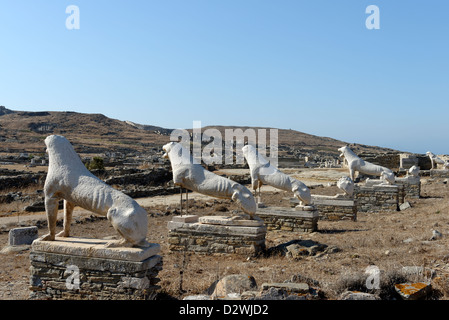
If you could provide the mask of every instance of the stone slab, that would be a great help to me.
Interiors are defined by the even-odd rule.
[[[189,223],[197,222],[199,217],[197,216],[199,215],[184,215],[180,216],[174,216],[172,219],[172,221],[176,222]]]
[[[106,247],[106,244],[114,241],[108,240],[71,237],[65,238],[57,236],[55,241],[43,241],[39,239],[32,242],[32,251],[38,252],[42,252],[95,258],[130,261],[139,262],[155,255],[160,252],[160,245],[153,243],[147,248],[125,247]]]
[[[308,218],[312,218],[319,217],[319,215],[318,211],[314,210],[312,211],[308,211],[296,210],[296,208],[274,207],[269,207],[267,208],[261,208],[257,210],[257,214],[260,215],[265,215],[284,216],[289,217]]]
[[[239,226],[219,225],[199,223],[186,223],[170,221],[167,226],[168,226],[169,231],[179,230],[183,230],[191,232],[206,233],[226,235],[249,236],[257,235],[266,233],[266,228],[263,226]]]
[[[338,199],[331,197],[326,198],[322,197],[313,197],[313,203],[316,205],[321,205],[340,206],[346,206],[351,207],[355,205],[355,204],[354,200],[344,199]]]
[[[223,225],[230,226],[241,226],[256,227],[260,227],[264,225],[263,221],[257,220],[253,220],[241,219],[237,217],[225,216],[204,216],[199,218],[199,222],[203,224]]]
[[[262,290],[266,290],[272,287],[277,289],[281,289],[285,290],[289,292],[300,293],[305,294],[309,292],[309,288],[308,284],[304,283],[263,283],[262,286]]]
[[[407,283],[395,284],[395,288],[396,292],[400,295],[403,300],[417,300],[425,297],[431,290],[431,284],[429,283],[422,282],[418,282],[416,283]]]
[[[35,225],[30,227],[14,228],[9,231],[8,240],[8,245],[10,246],[25,245],[30,245],[38,236],[38,229]]]
[[[295,210],[298,211],[315,211],[316,209],[316,207],[312,205],[307,206],[297,205],[296,207],[295,205]]]

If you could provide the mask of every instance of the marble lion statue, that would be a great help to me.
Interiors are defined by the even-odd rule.
[[[379,165],[373,164],[358,157],[347,145],[338,149],[341,152],[340,157],[344,157],[347,161],[351,180],[354,180],[355,172],[371,175],[380,176],[382,180],[386,181],[390,184],[394,184],[395,180],[395,176],[392,170],[388,168]]]
[[[348,196],[352,196],[354,192],[354,183],[352,179],[346,176],[342,177],[337,181],[337,187],[341,190]]]
[[[148,228],[148,216],[146,210],[139,206],[137,202],[130,197],[106,184],[91,173],[85,166],[71,144],[65,137],[58,135],[50,135],[45,140],[49,161],[48,173],[44,184],[45,206],[48,223],[49,233],[41,237],[41,240],[53,241],[57,237],[69,237],[73,208],[77,206],[106,217],[111,223],[114,228],[122,237],[120,241],[110,242],[107,246],[127,246],[146,247],[150,245],[146,240]],[[59,200],[64,198],[64,216],[63,231],[57,234],[55,232]]]
[[[408,175],[416,177],[419,176],[420,170],[421,169],[417,166],[416,165],[412,166],[408,171]]]
[[[432,166],[432,169],[436,169],[437,168],[437,164],[442,164],[444,169],[449,169],[449,162],[444,160],[440,158],[431,152],[429,151],[425,154],[430,158]]]
[[[251,192],[244,186],[227,178],[218,175],[205,169],[199,164],[193,163],[193,159],[190,154],[180,143],[175,142],[171,142],[163,146],[164,153],[163,158],[169,159],[171,163],[173,174],[173,181],[175,185],[203,194],[218,198],[226,199],[230,199],[236,202],[244,212],[250,216],[250,219],[254,219],[254,215],[257,209],[255,200]]]
[[[249,166],[253,190],[256,190],[264,184],[286,191],[293,192],[294,196],[300,201],[300,206],[308,205],[312,202],[310,189],[302,182],[280,171],[269,163],[264,157],[260,155],[255,147],[251,145],[247,145],[242,148],[243,154]]]

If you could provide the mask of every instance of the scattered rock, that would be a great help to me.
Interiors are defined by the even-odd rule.
[[[0,250],[0,254],[18,253],[19,252],[29,250],[31,246],[29,245],[14,245],[12,246],[6,246],[1,249],[3,250]]]
[[[340,252],[341,250],[340,248],[334,245],[330,245],[332,246],[328,246],[324,251],[324,253],[333,253]]]
[[[211,300],[211,297],[208,295],[204,295],[205,294],[201,295],[192,295],[184,297],[183,300]]]
[[[415,283],[407,283],[395,284],[395,289],[396,291],[403,300],[416,300],[424,298],[431,292],[431,283],[417,282]]]
[[[425,268],[421,266],[404,266],[401,270],[402,274],[407,277],[414,276],[430,278],[434,278],[436,274],[435,270],[429,268]]]
[[[319,281],[313,279],[306,276],[304,276],[300,274],[296,274],[291,277],[290,282],[296,283],[301,282],[307,283],[310,286],[320,286]]]
[[[309,285],[305,283],[263,283],[261,288],[263,289],[261,290],[268,290],[269,288],[273,288],[285,290],[288,293],[298,293],[305,294],[309,293]]]
[[[345,291],[347,292],[343,292],[340,297],[340,300],[379,300],[381,299],[377,296],[373,294],[363,292],[353,291]]]
[[[254,300],[306,300],[306,296],[304,295],[292,294],[288,294],[288,292],[281,288],[270,287],[266,290],[264,290],[257,296],[256,296]]]
[[[412,207],[410,203],[407,201],[405,202],[399,206],[400,211],[403,211]]]
[[[428,240],[434,241],[432,240],[437,240],[441,239],[443,235],[442,234],[442,233],[437,230],[433,230],[432,233],[432,237]]]
[[[259,291],[258,291],[248,290],[250,291],[246,291],[241,294],[240,297],[243,300],[247,300],[254,299],[260,294]]]
[[[275,255],[279,254],[295,260],[298,260],[306,256],[316,256],[320,253],[332,253],[340,251],[339,247],[333,246],[328,246],[312,240],[293,240],[286,243],[281,244],[277,246],[269,248],[267,251],[267,256]]]
[[[292,244],[286,247],[287,252],[285,253],[286,257],[294,259],[300,259],[302,255],[303,256],[309,255],[309,253],[308,249],[298,244]]]
[[[226,276],[211,286],[208,291],[210,292],[212,287],[214,287],[212,294],[213,297],[225,297],[232,293],[237,293],[239,294],[245,291],[256,289],[257,285],[254,277],[242,274],[238,274],[236,275],[230,275]]]

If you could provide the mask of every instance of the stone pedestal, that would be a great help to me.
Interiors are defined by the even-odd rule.
[[[449,178],[449,170],[441,169],[431,169],[430,172],[430,177],[433,178]]]
[[[256,215],[261,218],[266,226],[268,231],[273,230],[293,231],[308,232],[313,232],[318,230],[318,224],[319,214],[314,206],[297,206],[294,208],[276,207],[258,208]]]
[[[195,215],[188,216],[175,216],[168,224],[168,233],[169,249],[172,251],[184,251],[207,254],[232,254],[255,255],[265,250],[265,241],[266,229],[261,220],[247,220],[235,217],[221,216],[209,216],[199,217]]]
[[[371,184],[371,182],[367,182],[366,184],[356,184],[354,190],[354,199],[357,204],[357,212],[369,212],[392,211],[397,211],[400,203],[403,203],[401,196],[403,194],[401,190],[403,187],[399,185],[375,184]]]
[[[162,257],[158,255],[160,248],[159,244],[152,244],[147,248],[132,248],[122,247],[110,248],[105,246],[111,240],[106,240],[68,237],[70,238],[58,238],[54,241],[42,241],[38,239],[33,242],[30,254],[31,266],[30,291],[30,299],[74,299],[142,300],[154,298],[155,291],[161,287],[155,285],[160,281],[157,277],[159,272],[162,268]]]
[[[403,195],[399,197],[405,200],[404,201],[407,199],[419,199],[420,197],[421,185],[420,177],[418,176],[405,176],[407,177],[397,178],[396,177],[395,184],[403,186],[402,187],[402,189]],[[400,204],[403,203],[402,201]]]
[[[341,196],[334,196],[312,195],[312,200],[313,204],[317,209],[319,213],[320,220],[348,220],[357,221],[357,207],[356,203],[354,199]]]

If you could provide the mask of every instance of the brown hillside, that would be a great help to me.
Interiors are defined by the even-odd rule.
[[[148,153],[154,148],[159,150],[162,145],[169,142],[171,130],[155,126],[138,124],[109,118],[101,114],[88,114],[72,112],[49,112],[45,111],[35,112],[13,111],[0,106],[0,153],[42,153],[46,150],[43,141],[49,134],[61,134],[68,138],[79,153],[91,154],[108,152],[137,153]],[[348,143],[331,138],[316,136],[293,130],[278,129],[278,139],[280,154],[283,149],[300,151],[302,153],[339,155],[337,148]],[[373,153],[392,152],[396,150],[362,145],[351,145],[354,151],[358,153],[365,152]],[[251,127],[213,126],[220,131],[224,140],[225,134],[225,129],[240,129],[245,130]],[[269,142],[269,130],[267,130],[267,142]],[[203,131],[207,129],[213,127],[204,127]]]
[[[346,142],[327,137],[321,137],[289,129],[278,129],[278,142],[281,153],[284,146],[291,150],[297,150],[303,153],[322,154],[331,154],[337,157],[340,153],[337,149],[345,145],[350,145],[353,151],[359,154],[362,153],[372,153],[399,152],[396,150],[375,146],[371,146],[359,144],[350,144]],[[270,132],[273,128],[261,127],[246,127],[224,126],[209,126],[203,128],[203,131],[212,128],[218,129],[222,135],[224,141],[225,137],[225,129],[242,129],[243,132],[248,129],[254,129],[257,134],[257,129],[265,129],[266,135],[266,142],[269,146]]]
[[[169,136],[156,133],[157,127],[150,127],[155,130],[141,129],[127,122],[108,118],[101,114],[87,114],[71,112],[14,112],[0,115],[0,130],[1,152],[16,153],[28,152],[33,153],[41,153],[45,151],[44,138],[51,134],[58,134],[63,135],[71,141],[77,151],[81,153],[99,153],[110,151],[127,153],[132,152],[144,153],[153,148],[157,148],[169,141]]]

